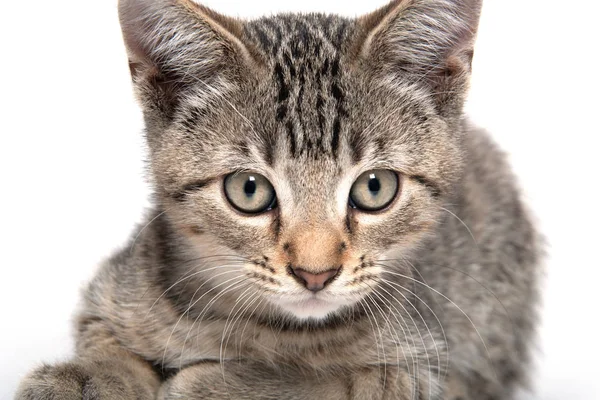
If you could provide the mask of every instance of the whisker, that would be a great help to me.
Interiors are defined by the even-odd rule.
[[[240,319],[249,308],[261,298],[254,296],[258,293],[255,291],[254,293],[250,294],[244,303],[236,313],[233,318],[233,321],[230,326],[229,332],[227,335],[227,339],[223,347],[223,337],[222,340],[221,345],[223,349],[221,353],[225,354],[229,341],[233,334],[234,329],[236,325]],[[223,361],[222,366],[222,373],[224,382],[226,385],[225,376],[225,366]],[[241,355],[239,351],[237,355]],[[225,334],[227,330],[225,327]],[[224,356],[220,356],[221,359]]]
[[[384,388],[385,386],[387,375],[387,362],[385,350],[385,346],[381,329],[377,320],[371,308],[368,304],[368,302],[365,302],[365,304],[368,308],[373,316],[373,319],[378,331],[381,344],[382,353],[383,357],[383,362],[384,370],[383,379],[384,385],[383,383]],[[373,299],[369,293],[366,298],[370,299],[375,305],[375,303]]]
[[[246,320],[244,327],[241,332],[240,337],[239,346],[237,346],[238,350],[238,359],[242,360],[241,359],[241,351],[243,339],[244,334],[246,330],[251,318],[249,317],[252,315],[254,315],[261,304],[263,304],[263,308],[261,309],[261,313],[262,311],[266,305],[265,300],[267,300],[263,297],[260,297],[260,300],[252,311],[251,314]]]
[[[431,307],[415,293],[395,282],[384,279],[382,279],[382,282],[390,286],[393,285],[405,290],[418,299],[432,314],[438,323],[440,327],[444,341],[446,350],[448,349],[448,345],[446,336],[445,331],[441,322]],[[441,359],[437,345],[436,341],[433,336],[428,326],[425,321],[423,321],[428,331],[429,335],[432,339],[436,352],[436,356],[438,364],[438,381],[442,382],[439,369],[441,365]],[[446,364],[443,371],[447,371],[449,363],[449,358],[447,355],[446,360]],[[409,305],[410,304],[416,309],[414,305],[409,301]],[[402,295],[397,289],[392,287],[395,290]]]
[[[188,306],[188,310],[189,310],[196,304],[194,300],[196,296],[208,281],[202,284],[198,287],[196,289],[192,295],[189,302]],[[213,275],[213,277],[219,276],[225,273],[226,273],[226,271],[222,273],[217,275]],[[230,265],[227,267],[232,268],[230,267],[235,267],[235,265]],[[228,272],[232,272],[236,270],[231,270]],[[202,298],[203,294],[200,298]],[[242,269],[242,267],[239,268]],[[240,271],[235,271],[238,272]]]
[[[411,314],[401,302],[384,288],[380,286],[379,289],[380,289],[386,292],[386,294],[397,302],[408,316],[413,324],[422,344],[425,351],[428,368],[429,373],[431,370],[431,365],[427,349],[427,346],[419,328]],[[420,314],[408,299],[402,293],[398,292],[417,312],[420,316]],[[411,338],[413,341],[413,346],[417,347],[407,324],[407,328],[411,334]],[[419,374],[416,373],[415,376],[417,383],[420,379]],[[401,315],[398,309],[394,306],[395,310]],[[420,318],[424,321],[422,317]],[[418,369],[418,362],[417,367]],[[390,302],[391,305],[391,299]]]
[[[240,310],[242,311],[238,310],[240,315],[234,315],[234,320],[231,325],[229,335],[225,343],[224,348],[226,352],[229,341],[232,337],[234,327],[242,318],[247,311],[257,302],[257,308],[263,298],[256,296],[258,294],[255,289],[255,293],[248,298],[241,307],[244,307]],[[248,321],[250,317],[249,315],[246,319]],[[234,339],[234,346],[235,344],[235,337]]]
[[[428,333],[431,338],[434,345],[435,350],[437,358],[438,372],[437,377],[439,381],[440,375],[439,367],[441,363],[441,359],[439,353],[436,343],[436,341],[431,331],[422,315],[416,307],[405,295],[395,288],[391,286],[387,280],[383,280],[381,281],[387,284],[399,294],[400,294],[407,303],[416,311],[424,325]],[[429,398],[431,398],[431,366],[430,357],[427,349],[428,347],[425,341],[420,329],[417,327],[416,322],[404,307],[402,308],[407,312],[413,323],[415,327],[423,345],[425,352],[428,367],[429,375]],[[401,302],[397,299],[383,287],[380,287],[380,289],[385,291],[388,295],[397,301],[402,306]]]
[[[163,354],[162,362],[163,366],[166,357],[166,353],[168,349],[168,346],[173,335],[177,327],[182,320],[192,307],[188,307],[185,312],[181,314],[181,315],[172,329],[167,341],[165,347]],[[237,279],[241,281],[245,278],[238,276],[227,280],[215,286],[211,289],[204,293],[197,301],[200,301],[202,297],[203,297],[219,287],[226,284],[232,280]]]
[[[211,270],[222,268],[231,268],[235,267],[241,270],[241,266],[234,265],[230,265],[226,264],[227,265],[221,265],[206,269],[199,270],[191,274],[180,279],[173,284],[162,293],[153,303],[147,312],[144,321],[148,317],[155,305],[173,288],[178,284],[184,281],[200,274],[207,272]],[[219,274],[212,276],[199,287],[198,290],[202,287],[211,279],[222,275],[226,273],[238,272],[234,270],[228,270],[230,271],[225,271]],[[196,291],[194,295],[198,292]],[[191,268],[194,269],[194,267]]]
[[[446,358],[444,368],[444,375],[441,381],[438,373],[438,379],[440,382],[445,381],[449,369],[450,359],[450,355],[448,342],[444,327],[437,315],[429,305],[422,299],[416,294],[416,285],[413,281],[413,292],[409,291],[412,295],[416,297],[432,314],[440,327],[443,338],[446,351]],[[402,256],[402,261],[408,264],[418,275],[422,281],[426,284],[428,284],[418,268],[417,268],[406,258]],[[433,299],[441,310],[441,306],[437,298],[434,297]],[[393,261],[391,260],[380,260],[383,261]],[[407,290],[406,288],[403,289]],[[439,364],[439,357],[438,362]]]
[[[468,273],[459,269],[445,265],[436,264],[435,267],[440,267],[449,269],[456,272],[460,273],[469,278],[479,285],[493,297],[501,307],[510,323],[514,335],[517,335],[517,331],[516,324],[512,318],[508,310],[504,304],[496,294],[488,287],[479,280],[474,277]],[[381,259],[381,261],[389,261],[393,262],[398,261],[404,261],[419,274],[423,282],[427,283],[417,268],[409,261],[405,259],[401,260],[397,259]]]
[[[230,257],[237,258],[241,264],[243,260],[248,260],[244,257],[235,255],[212,255],[206,256],[193,258],[184,262],[187,263],[194,262],[202,260],[206,260],[216,258],[220,259],[221,258],[229,259]],[[137,312],[145,296],[148,292],[153,286],[155,284],[150,284],[145,290],[139,300],[135,310],[130,316],[134,316]],[[198,264],[189,268],[182,276],[185,277],[189,273],[195,269],[201,266],[203,264]],[[172,287],[167,289],[162,295],[163,297],[170,289],[171,291]],[[208,269],[204,269],[204,271],[208,271]],[[179,280],[176,284],[180,283]],[[182,279],[184,280],[188,278]]]
[[[253,344],[260,346],[262,350],[268,351],[278,356],[283,357],[283,356],[280,352],[276,351],[277,342],[278,338],[278,334],[280,333],[282,326],[277,334],[273,329],[273,324],[269,322],[268,327],[270,328],[271,332],[274,336],[275,343],[268,347],[264,345],[260,342],[256,342]],[[268,320],[273,322],[273,316],[272,316],[274,304],[269,301],[265,302],[265,307],[267,304],[269,305]],[[255,323],[253,334],[256,334],[257,325]],[[281,319],[277,318],[275,319],[278,321]]]
[[[237,298],[228,315],[224,325],[219,352],[220,363],[222,364],[224,360],[224,351],[227,347],[224,347],[224,341],[230,327],[233,332],[233,328],[235,320],[234,320],[238,314],[252,298],[252,293],[247,296],[248,297],[236,312],[236,308],[241,301],[246,298],[246,293],[247,293],[254,288],[250,286],[240,294]],[[232,320],[231,327],[229,324],[230,317]]]
[[[215,255],[213,256],[208,256],[200,258],[204,261],[210,261],[211,264],[217,261],[222,261],[233,262],[243,264],[252,262],[246,257],[235,255]],[[187,280],[185,284],[181,289],[178,297],[178,301],[179,301],[183,293],[191,281],[192,280]],[[193,270],[199,266],[194,266],[187,271]],[[195,259],[187,262],[198,261],[198,259]],[[208,269],[204,269],[205,272]]]
[[[219,351],[219,362],[221,366],[223,382],[224,385],[229,397],[230,397],[229,392],[227,385],[225,373],[225,362],[224,355],[227,345],[224,346],[224,340],[227,335],[227,343],[229,340],[229,335],[233,333],[233,329],[237,320],[234,320],[231,324],[231,329],[228,335],[229,321],[237,306],[242,299],[246,297],[246,293],[247,293],[253,288],[249,284],[249,287],[240,294],[237,298],[228,315],[224,325]],[[246,302],[253,298],[251,293],[241,307],[235,312],[233,319],[238,313],[245,306]]]
[[[468,314],[453,301],[442,293],[430,286],[409,276],[387,270],[384,272],[394,275],[413,281],[420,285],[424,286],[446,300],[456,308],[469,322],[474,329],[484,348],[496,379],[499,379],[499,377],[495,367],[492,362],[491,353],[490,355],[489,349],[479,330],[477,328],[473,321]],[[382,264],[380,265],[384,267],[389,268],[387,265]]]
[[[130,254],[133,252],[134,246],[137,241],[137,240],[144,231],[147,228],[155,221],[164,214],[172,208],[165,208],[165,210],[164,210],[151,219],[137,234],[132,242],[131,246],[130,247]]]
[[[377,341],[377,335],[375,331],[375,326],[372,319],[371,318],[372,313],[370,314],[368,313],[366,307],[365,309],[365,304],[366,302],[364,298],[360,300],[359,299],[359,303],[363,309],[363,310],[367,316],[369,322],[371,326],[373,334],[373,339],[375,340],[378,363],[379,364],[381,364],[380,352],[379,348],[379,344]]]
[[[418,366],[418,358],[415,358],[409,343],[408,338],[409,337],[395,314],[391,312],[391,305],[395,309],[397,313],[406,325],[406,322],[401,314],[393,304],[387,299],[371,288],[373,292],[378,298],[386,303],[389,311],[389,314],[393,315],[396,321],[401,329],[403,333],[408,346],[407,347],[411,354],[411,358],[413,362],[413,372],[414,376],[417,376]],[[398,346],[402,351],[403,354],[409,375],[411,373],[407,358],[404,349],[400,344],[400,339],[397,331],[394,326],[397,342],[396,346],[397,360],[398,367],[400,363],[399,360]],[[388,317],[383,315],[383,310],[378,306],[383,318],[387,321],[388,326],[392,327],[393,325]],[[414,347],[414,339],[410,333],[408,326],[407,324],[406,326],[409,332]],[[397,374],[396,382],[399,376]],[[389,333],[394,334],[391,332],[391,328]]]
[[[213,304],[218,300],[229,292],[234,290],[241,289],[251,284],[243,281],[247,278],[243,276],[237,279],[241,279],[228,286],[219,293],[208,302],[204,307],[200,313],[196,318],[189,329],[184,340],[180,354],[180,364],[179,368],[183,367],[182,366],[183,355],[187,341],[188,341],[190,334],[197,322],[198,324],[198,329],[200,328],[200,324],[205,315]],[[197,300],[192,304],[192,307],[200,301],[202,297],[203,297],[218,286],[216,286],[209,291],[205,293]],[[226,283],[237,278],[232,278],[222,283]]]
[[[242,334],[241,332],[240,337],[239,346],[237,346],[238,350],[238,359],[241,360],[242,358],[242,343],[244,339],[244,332],[246,332],[246,328],[248,328],[248,324],[250,323],[250,316],[255,315],[256,311],[261,304],[263,305],[261,309],[260,310],[261,315],[267,305],[268,301],[263,297],[261,295],[260,300],[256,306],[252,311],[251,315],[247,318],[246,317],[246,322],[244,325],[244,329],[242,329]],[[254,324],[254,329],[253,334],[256,334],[256,324]]]
[[[465,227],[472,239],[476,246],[478,246],[478,244],[471,230],[465,222],[453,212],[443,207],[439,207],[439,208],[448,213],[455,218]]]
[[[440,266],[454,271],[462,274],[467,277],[471,279],[478,284],[492,296],[498,303],[503,309],[506,316],[511,323],[511,327],[516,338],[517,335],[515,323],[503,302],[500,299],[493,291],[471,275],[465,272],[455,268],[449,266],[443,265],[436,265],[436,267]]]

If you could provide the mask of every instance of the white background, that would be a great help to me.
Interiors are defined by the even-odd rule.
[[[39,362],[65,359],[71,352],[70,321],[82,284],[91,276],[98,262],[125,241],[134,224],[140,220],[149,192],[145,184],[140,113],[132,98],[128,70],[117,19],[116,0],[2,1],[0,8],[0,399],[10,399],[19,378]],[[484,7],[474,65],[473,87],[467,109],[476,122],[490,130],[509,155],[531,207],[548,239],[547,279],[544,285],[545,301],[534,399],[599,399],[598,335],[600,216],[598,203],[600,163],[598,115],[600,111],[598,7],[594,1],[486,0]],[[250,17],[281,10],[316,10],[356,15],[385,4],[385,0],[361,1],[305,0],[210,1],[204,3],[228,14]]]

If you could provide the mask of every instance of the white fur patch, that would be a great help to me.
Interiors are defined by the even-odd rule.
[[[291,301],[287,302],[278,302],[279,306],[299,319],[323,319],[328,315],[336,311],[345,304],[341,304],[319,299],[316,297],[315,297],[295,302]]]

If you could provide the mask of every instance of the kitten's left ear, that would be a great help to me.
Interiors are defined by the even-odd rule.
[[[240,21],[219,14],[190,0],[119,0],[119,17],[128,54],[132,77],[143,105],[159,111],[164,115],[169,113],[176,105],[177,101],[185,90],[193,86],[198,87],[205,83],[206,88],[218,81],[232,81],[243,76],[253,76],[247,70],[257,66],[258,62],[254,51],[243,43],[243,25]]]
[[[481,0],[395,0],[386,6],[360,19],[359,26],[363,29],[356,46],[359,56],[366,64],[387,76],[424,84],[434,98],[437,108],[442,115],[451,116],[461,112],[468,88],[474,44],[481,7]]]

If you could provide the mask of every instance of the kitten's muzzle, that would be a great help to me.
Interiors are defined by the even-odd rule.
[[[315,274],[301,268],[297,267],[292,267],[290,270],[292,274],[296,277],[298,281],[304,285],[307,289],[315,293],[323,289],[337,277],[341,269],[341,267],[334,268],[320,273]]]

